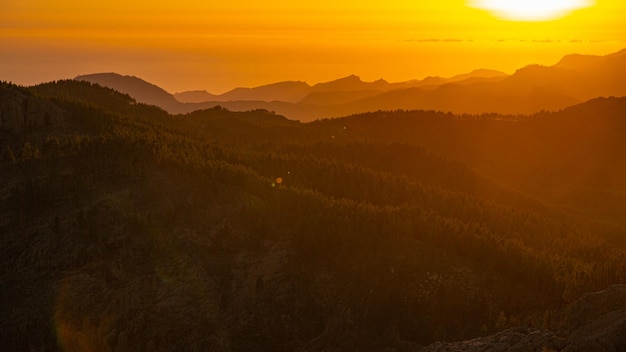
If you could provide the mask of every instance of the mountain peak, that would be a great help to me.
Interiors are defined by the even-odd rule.
[[[138,77],[129,75],[123,75],[112,72],[106,73],[99,73],[83,75],[79,75],[74,78],[74,80],[91,82],[110,87],[124,93],[128,93],[116,88],[115,86],[119,86],[123,89],[131,85],[136,88],[149,89],[155,92],[170,94],[163,89]]]
[[[390,83],[382,79],[377,80],[373,82],[365,82],[358,76],[354,74],[329,82],[319,83],[313,86],[311,91],[312,93],[321,92],[332,92],[355,91],[382,91],[390,89]]]
[[[623,49],[615,53],[607,55],[606,57],[621,57],[626,56],[626,49]]]
[[[548,66],[537,64],[531,64],[518,69],[515,72],[511,77],[511,78],[521,76],[533,76],[540,75],[544,72],[548,72],[550,68]]]
[[[359,76],[354,74],[351,74],[345,77],[335,80],[327,83],[335,82],[344,81],[360,82],[363,82]]]
[[[191,91],[178,92],[174,94],[175,99],[183,103],[199,103],[207,101],[213,100],[217,97],[205,90],[193,90]]]
[[[553,67],[565,69],[572,69],[574,70],[584,68],[584,67],[595,63],[602,59],[602,56],[591,55],[573,54],[569,54],[571,55],[566,55],[557,62]]]
[[[139,84],[143,84],[158,88],[158,89],[162,90],[161,88],[138,77],[130,75],[123,75],[113,72],[107,72],[103,73],[98,73],[82,75],[78,75],[73,80],[86,81],[93,83],[99,83],[97,81],[106,81],[110,82],[115,81],[121,81],[134,82]]]
[[[264,101],[281,101],[292,102],[294,103],[302,99],[307,94],[310,87],[308,84],[302,81],[281,81],[251,88],[236,88],[223,94],[218,96],[218,100],[223,101],[263,100]]]
[[[476,69],[465,75],[467,75],[473,77],[485,77],[485,78],[501,76],[506,76],[506,73],[497,70],[480,68],[482,69]]]
[[[166,110],[171,108],[180,104],[173,95],[161,88],[138,77],[118,74],[113,72],[107,73],[97,73],[77,76],[74,80],[81,81],[85,81],[114,89],[122,93],[128,94],[139,102],[147,104],[156,105]]]

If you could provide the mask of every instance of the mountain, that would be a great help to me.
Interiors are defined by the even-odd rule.
[[[432,87],[451,82],[463,82],[468,83],[482,81],[497,80],[507,76],[504,73],[492,70],[481,69],[448,78],[436,77],[428,77],[423,80],[416,80],[394,83],[389,83],[382,79],[372,82],[364,82],[357,75],[352,75],[336,80],[310,86],[304,82],[281,82],[250,88],[237,88],[220,95],[211,94],[205,91],[195,91],[183,92],[174,94],[175,98],[184,103],[201,103],[210,101],[217,102],[250,101],[260,101],[271,102],[276,101],[317,105],[335,105],[349,102],[395,89],[422,86]]]
[[[573,97],[542,87],[531,87],[524,89],[507,89],[503,82],[494,83],[482,82],[473,84],[445,84],[435,89],[411,88],[392,91],[336,107],[340,114],[359,113],[376,110],[401,109],[423,109],[475,114],[488,113],[492,112],[506,114],[530,114],[542,110],[556,110],[581,102]]]
[[[622,96],[626,95],[626,84],[623,83],[626,76],[626,49],[619,52],[600,57],[582,56],[574,56],[578,59],[573,60],[572,56],[565,58],[550,68],[552,71],[565,70],[569,73],[569,82],[564,82],[563,85],[568,85],[564,91],[568,92],[579,100],[588,100],[600,96]],[[544,84],[549,84],[550,77],[543,77]]]
[[[55,105],[45,100],[38,99],[25,89],[16,89],[0,84],[0,130],[5,131],[9,131],[17,134],[27,130],[48,127],[58,124],[67,118],[66,112]]]
[[[498,81],[503,79],[509,75],[499,71],[486,69],[477,69],[469,73],[461,74],[447,78],[436,76],[429,76],[420,81],[406,82],[407,84],[398,84],[396,88],[405,88],[418,87],[428,89],[435,89],[444,84],[451,83],[466,84],[480,82]]]
[[[326,91],[310,93],[299,102],[301,104],[323,106],[346,104],[351,102],[376,96],[384,92],[380,90],[353,90],[351,91]]]
[[[285,105],[289,106],[292,104],[279,102],[275,104],[270,102],[256,101],[235,101],[226,103],[219,101],[213,101],[198,103],[183,103],[179,101],[170,93],[155,85],[133,76],[124,76],[114,73],[101,73],[89,75],[77,76],[74,80],[88,82],[113,89],[125,94],[127,94],[140,103],[157,106],[171,113],[186,113],[204,109],[211,108],[217,105],[224,105],[228,108],[237,111],[245,111],[259,109],[275,110],[275,105],[278,105],[278,110],[284,110],[280,108]]]
[[[615,53],[604,56],[593,55],[589,55],[573,54],[564,56],[559,62],[554,65],[554,67],[565,69],[576,70],[583,70],[591,66],[601,64],[606,61],[610,61],[622,59],[626,54],[626,49],[624,49]]]
[[[354,91],[373,90],[384,91],[389,89],[390,85],[389,83],[382,79],[372,82],[365,82],[355,75],[351,75],[346,77],[332,81],[323,83],[319,83],[313,86],[311,90],[313,93],[320,92],[333,92]]]
[[[379,80],[374,82],[364,82],[358,76],[352,75],[334,81],[322,83],[311,86],[304,82],[294,81],[281,82],[250,88],[237,88],[220,95],[204,94],[193,93],[194,97],[193,101],[186,100],[185,96],[191,96],[191,92],[177,93],[176,98],[180,97],[180,101],[200,103],[208,101],[230,102],[241,101],[259,101],[272,102],[276,101],[294,103],[302,102],[308,105],[307,99],[311,99],[309,95],[324,93],[328,95],[344,93],[348,95],[354,95],[361,97],[357,92],[367,91],[378,93],[394,88],[394,85],[390,84],[383,80]],[[201,96],[204,100],[200,100]]]
[[[237,88],[221,95],[217,101],[264,101],[268,102],[277,101],[296,103],[306,95],[310,88],[310,86],[304,82],[296,81],[287,81],[251,88]]]
[[[482,69],[448,78],[430,77],[420,80],[392,83],[381,79],[373,82],[364,82],[358,76],[352,75],[333,81],[321,83],[311,86],[304,82],[281,82],[253,88],[238,88],[220,95],[213,95],[207,92],[182,92],[174,96],[151,84],[134,77],[106,74],[77,77],[113,88],[130,95],[139,102],[156,105],[172,113],[186,113],[219,105],[233,111],[244,111],[262,109],[303,121],[390,109],[428,109],[458,113],[482,114],[487,113],[514,114],[532,114],[543,110],[556,111],[597,97],[626,96],[626,50],[605,56],[568,55],[552,66],[531,65],[521,68],[509,76],[497,71]]]
[[[99,74],[80,76],[76,78],[109,87],[130,95],[139,102],[158,106],[172,113],[184,113],[209,108],[218,105],[234,111],[245,111],[259,109],[271,111],[297,119],[306,120],[359,112],[363,112],[362,108],[354,110],[340,106],[364,99],[374,97],[389,91],[409,87],[422,86],[426,89],[434,89],[436,83],[453,82],[464,84],[497,80],[501,79],[503,74],[497,71],[485,70],[477,70],[473,72],[449,78],[430,77],[420,81],[416,80],[396,83],[389,83],[383,80],[364,82],[358,76],[352,75],[333,81],[321,83],[311,86],[303,82],[294,81],[277,83],[251,88],[237,88],[220,95],[214,95],[205,91],[193,91],[177,93],[173,95],[156,86],[135,77],[112,74]]]
[[[626,191],[626,183],[619,180],[626,179],[626,163],[621,135],[626,132],[626,98],[598,98],[551,114],[541,113],[528,116],[527,120],[511,122],[511,118],[496,119],[487,114],[465,116],[469,120],[478,120],[467,124],[459,134],[460,125],[447,118],[436,119],[437,114],[415,113],[367,113],[352,116],[341,122],[328,121],[327,124],[334,124],[336,129],[342,123],[372,140],[399,140],[409,143],[414,141],[437,153],[463,162],[498,180],[503,180],[534,194],[545,196],[567,184],[569,189],[585,190],[599,184],[615,190]],[[374,118],[380,115],[387,115],[387,120]]]
[[[237,88],[220,95],[202,95],[209,98],[204,100],[195,99],[194,101],[186,101],[184,97],[186,93],[179,93],[176,97],[180,96],[183,102],[193,102],[200,103],[208,101],[232,102],[235,101],[261,101],[270,102],[277,101],[293,103],[297,103],[307,98],[308,95],[322,92],[326,93],[347,92],[351,93],[356,91],[371,90],[377,92],[381,92],[390,89],[389,85],[386,81],[382,80],[374,82],[363,82],[358,76],[352,75],[335,81],[320,83],[310,87],[306,82],[296,81],[291,81],[281,82],[250,88]],[[195,93],[198,98],[201,96]]]
[[[554,67],[562,69],[577,70],[598,62],[602,61],[602,56],[594,55],[569,54],[565,56],[558,62],[552,67]]]
[[[578,56],[566,57],[554,66],[531,65],[520,69],[510,76],[490,82],[486,81],[464,84],[457,82],[442,84],[431,89],[413,88],[392,91],[349,103],[336,110],[343,112],[362,112],[383,109],[401,108],[406,109],[430,109],[460,113],[471,113],[476,114],[492,112],[506,114],[530,114],[543,110],[555,111],[600,96],[626,96],[626,50],[602,57]]]
[[[234,112],[219,106],[174,116],[152,105],[139,104],[127,95],[86,81],[66,80],[24,88],[0,82],[0,261],[0,344],[10,351],[141,351],[218,350],[325,351],[454,350],[471,350],[479,346],[528,350],[622,346],[624,288],[616,285],[626,280],[626,141],[626,98],[599,98],[556,112],[544,112],[529,116],[465,115],[419,110],[380,111],[302,124],[266,110]]]
[[[478,79],[482,78],[489,79],[504,78],[508,75],[500,71],[487,69],[477,69],[469,73],[457,75],[449,78],[445,80],[445,83],[464,81],[472,79]]]
[[[549,67],[539,66],[530,66],[519,70],[506,81],[513,88],[527,88],[533,86],[539,86],[548,87],[554,91],[558,91],[571,96],[581,101],[585,101],[600,96],[626,96],[626,85],[623,81],[626,77],[626,49],[616,53],[604,56],[574,55],[567,56],[554,65]]]
[[[176,111],[181,104],[175,99],[173,95],[167,92],[161,88],[155,85],[133,76],[124,76],[114,73],[97,73],[99,74],[81,75],[74,79],[80,81],[85,81],[98,84],[104,87],[108,87],[129,95],[139,102],[158,106],[169,111]]]
[[[207,101],[217,100],[219,96],[210,93],[204,90],[197,90],[193,91],[188,91],[176,93],[172,94],[177,101],[184,103],[199,103]]]
[[[420,81],[419,80],[395,83],[388,83],[383,80],[368,83],[362,81],[356,76],[350,76],[340,80],[319,85],[313,88],[313,92],[300,101],[302,105],[333,106],[353,104],[349,107],[336,107],[336,114],[341,115],[389,108],[393,110],[393,106],[405,108],[422,108],[416,101],[416,97],[409,97],[406,102],[397,100],[383,102],[387,97],[403,90],[414,92],[421,92],[421,90],[434,90],[445,84],[454,83],[461,85],[466,85],[483,82],[500,81],[508,75],[498,71],[479,69],[466,74],[459,75],[448,78],[436,77],[428,77]],[[367,101],[372,108],[364,108],[360,106],[359,101]],[[395,92],[390,94],[384,94],[391,91]],[[421,88],[419,90],[413,88]]]

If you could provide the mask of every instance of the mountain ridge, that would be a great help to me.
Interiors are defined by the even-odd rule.
[[[213,95],[207,92],[181,93],[171,94],[153,85],[134,77],[109,74],[77,77],[117,89],[134,97],[141,102],[157,105],[173,113],[183,113],[219,105],[235,111],[263,109],[303,121],[346,115],[384,109],[429,109],[459,113],[474,113],[532,114],[542,110],[555,111],[600,96],[626,96],[626,49],[606,56],[582,55],[566,55],[554,65],[527,65],[508,75],[493,70],[481,69],[447,78],[429,77],[419,80],[391,83],[382,79],[365,83],[358,75],[351,75],[332,81],[310,85],[306,82],[292,81],[279,82],[252,88],[237,88],[220,95]],[[145,93],[138,86],[142,81],[147,86]],[[176,96],[182,99],[187,102],[176,101]]]
[[[128,94],[139,102],[158,106],[166,110],[175,109],[180,103],[174,97],[174,96],[160,87],[135,76],[127,75],[123,75],[111,72],[109,73],[101,73],[85,75],[79,75],[73,79],[80,81],[87,81],[111,88],[123,93]]]

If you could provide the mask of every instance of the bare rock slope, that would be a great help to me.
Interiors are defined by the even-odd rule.
[[[555,332],[523,327],[509,329],[490,336],[459,342],[438,342],[423,348],[420,352],[476,352],[497,351],[518,352],[535,351],[539,352],[548,351],[571,352],[615,352],[626,351],[626,285],[615,285],[603,291],[591,293],[585,295],[569,307],[559,330]]]

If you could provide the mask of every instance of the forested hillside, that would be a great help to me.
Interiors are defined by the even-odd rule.
[[[264,110],[234,113],[219,107],[174,116],[107,88],[80,81],[59,81],[26,88],[4,83],[0,85],[0,342],[10,350],[85,351],[353,351],[414,350],[437,341],[468,339],[517,326],[552,328],[562,322],[565,307],[588,292],[626,281],[626,98],[598,99],[557,112],[529,116],[459,115],[429,111],[381,111],[303,124]]]

